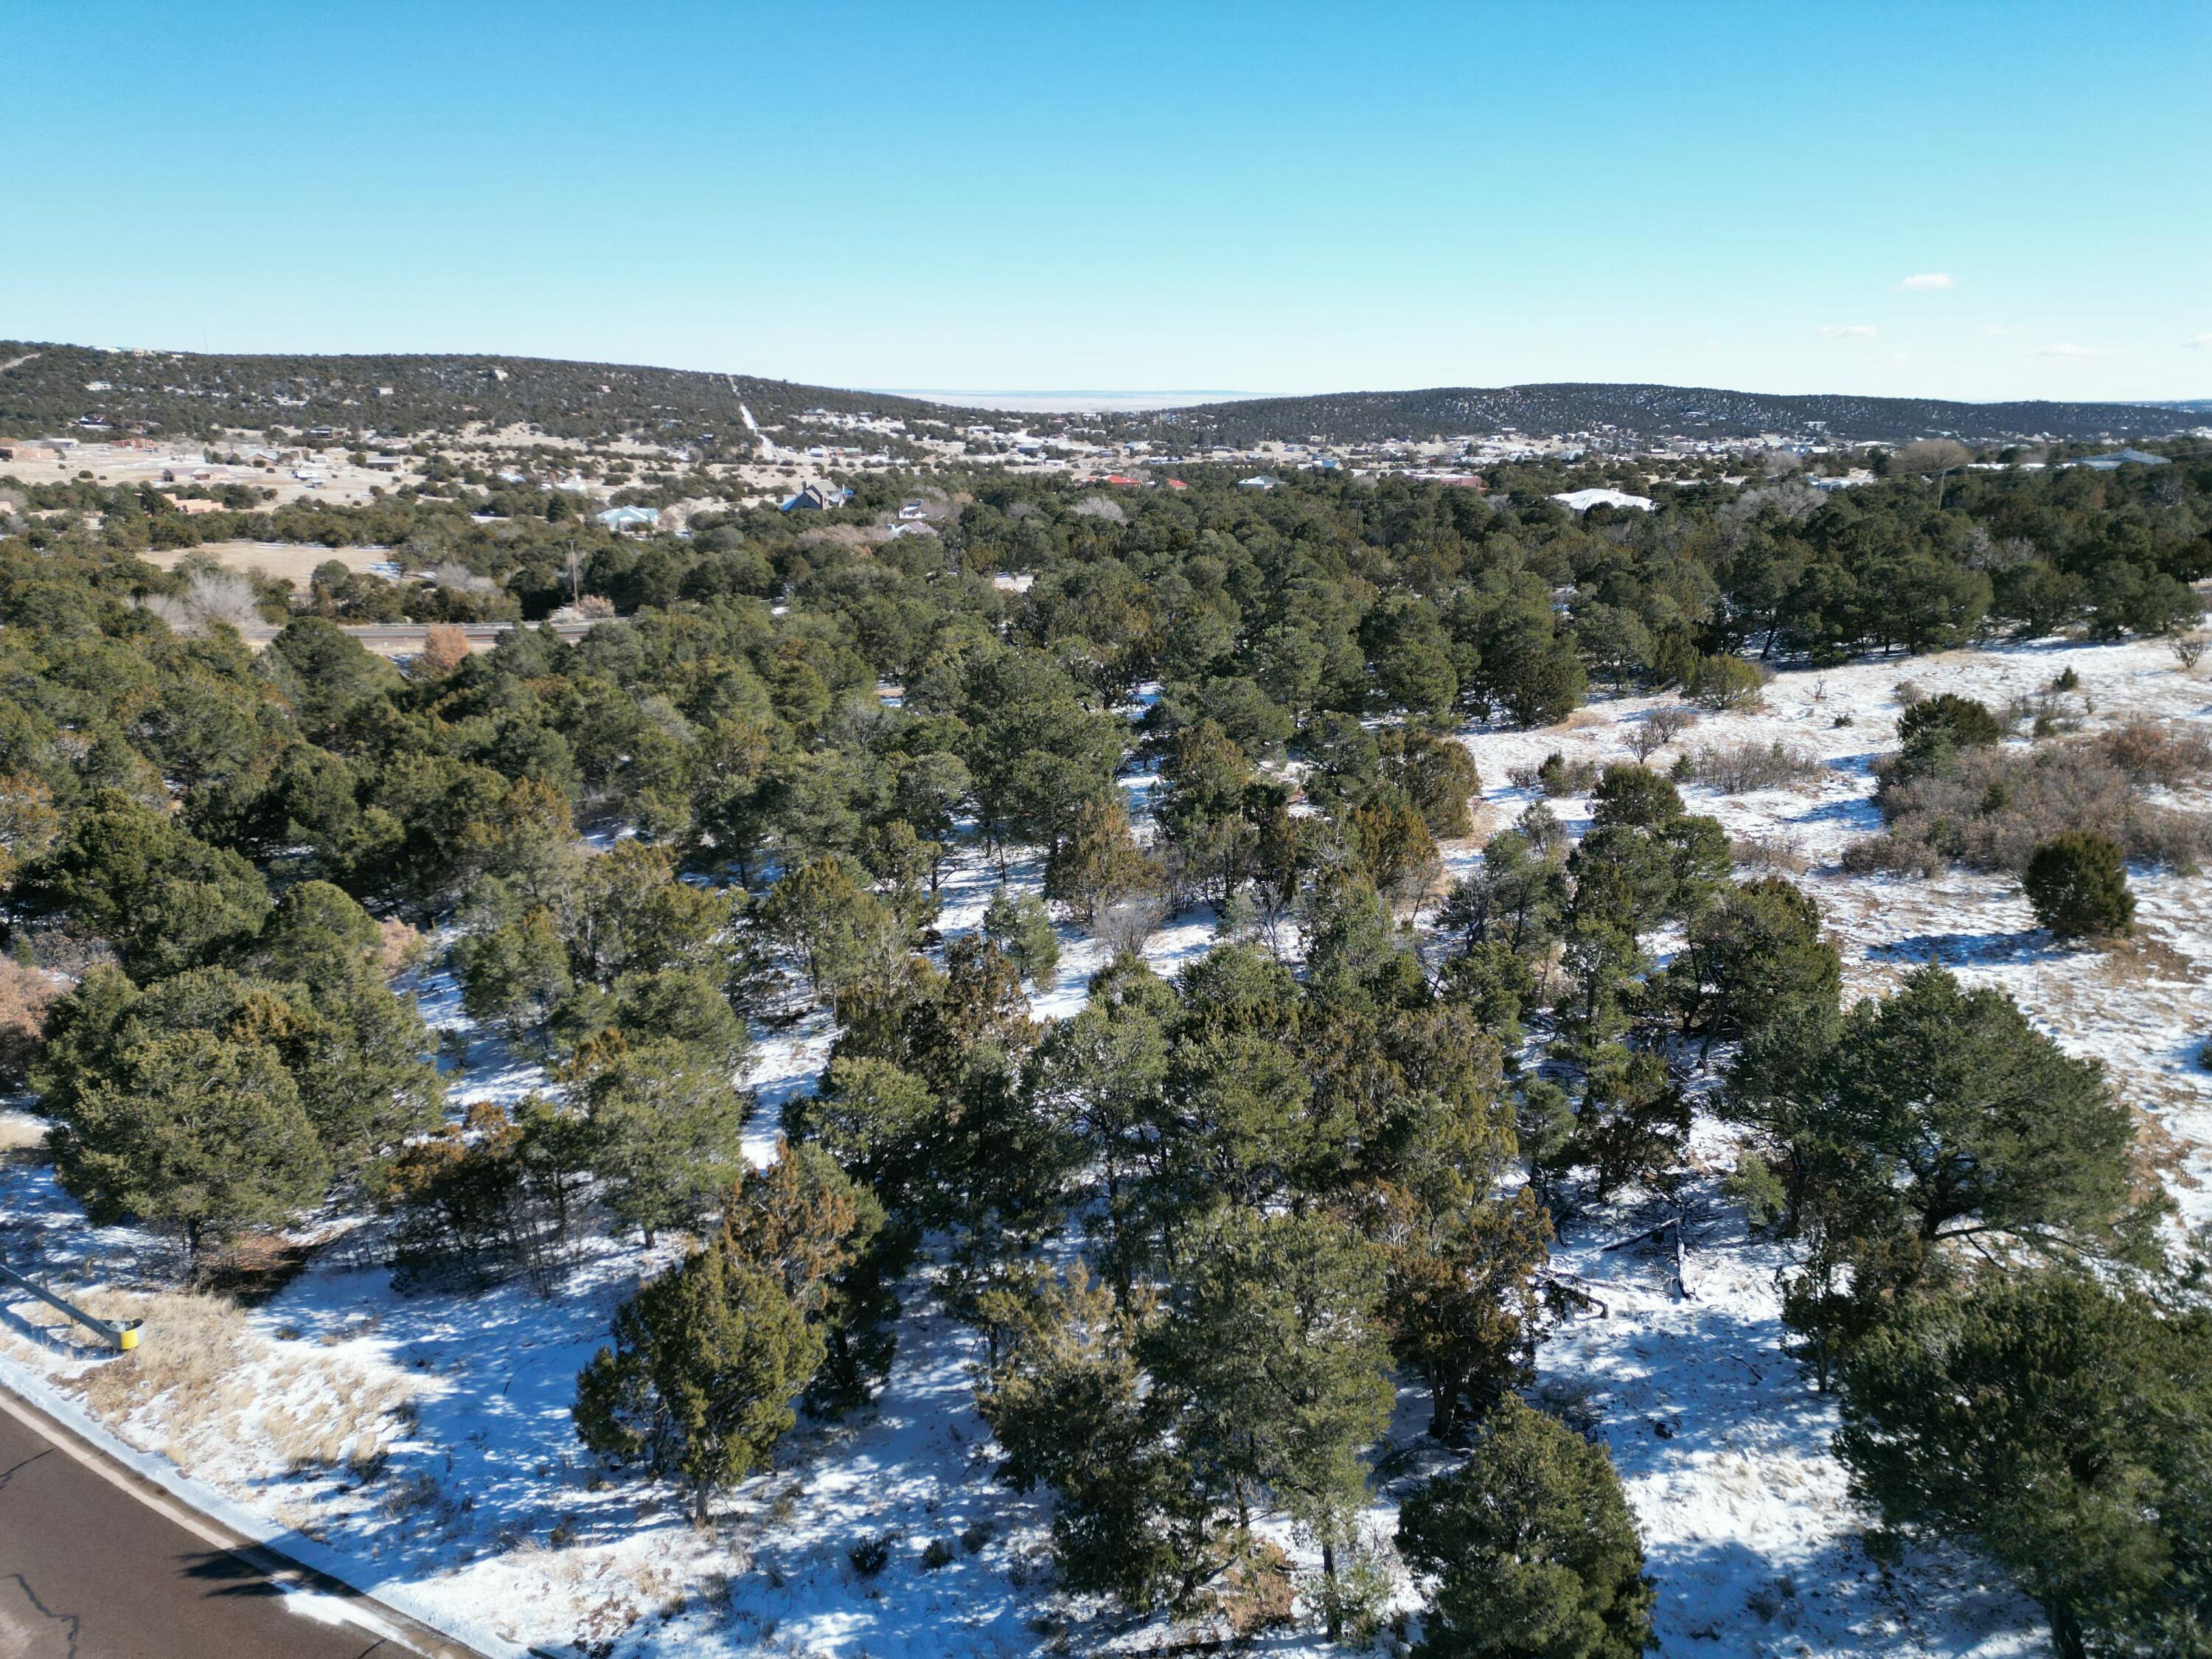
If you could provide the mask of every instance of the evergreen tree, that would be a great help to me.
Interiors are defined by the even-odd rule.
[[[667,854],[632,839],[619,842],[606,853],[584,861],[574,899],[569,934],[573,969],[578,978],[606,987],[623,974],[713,969],[718,966],[731,915],[727,893],[696,887],[677,879]]]
[[[1197,1243],[1170,1293],[1166,1316],[1148,1344],[1155,1372],[1188,1401],[1177,1431],[1198,1480],[1243,1517],[1259,1504],[1278,1507],[1322,1543],[1325,1571],[1334,1579],[1336,1548],[1346,1541],[1369,1489],[1361,1453],[1384,1431],[1393,1401],[1384,1329],[1376,1314],[1376,1264],[1371,1247],[1329,1216],[1231,1209]]]
[[[1206,1508],[1195,1492],[1186,1461],[1171,1432],[1172,1401],[1148,1383],[1139,1358],[1140,1322],[1127,1307],[1092,1283],[1079,1260],[1064,1280],[1039,1269],[1023,1269],[981,1297],[979,1312],[991,1339],[991,1358],[975,1390],[978,1407],[1005,1455],[999,1475],[1020,1492],[1048,1486],[1055,1497],[1052,1522],[1054,1557],[1062,1583],[1073,1591],[1106,1593],[1141,1611],[1164,1601],[1183,1603],[1219,1559]]]
[[[1549,1218],[1526,1188],[1512,1202],[1471,1202],[1437,1216],[1405,1194],[1388,1201],[1381,1236],[1388,1262],[1384,1307],[1397,1359],[1425,1380],[1431,1396],[1431,1434],[1448,1438],[1468,1414],[1486,1412],[1524,1379],[1538,1316],[1534,1274],[1545,1264],[1552,1230]]]
[[[1466,746],[1454,738],[1413,729],[1386,732],[1380,744],[1382,781],[1401,792],[1419,812],[1431,834],[1441,840],[1468,836],[1474,826],[1468,802],[1481,793],[1481,777]]]
[[[2135,901],[2129,890],[2121,848],[2107,837],[2089,831],[2068,832],[2037,848],[2023,877],[2023,886],[2038,920],[2058,939],[2105,939],[2131,934]]]
[[[1041,901],[1030,895],[1016,895],[1002,888],[987,906],[981,922],[983,935],[1008,956],[1024,981],[1040,989],[1050,989],[1059,961],[1060,946],[1050,918]]]
[[[1685,947],[1667,969],[1661,993],[1679,1010],[1685,1030],[1711,1039],[1733,1036],[1753,1046],[1778,1026],[1833,1022],[1838,1013],[1842,966],[1836,949],[1821,939],[1820,910],[1810,898],[1785,879],[1772,877],[1718,888],[1692,915],[1685,928]]]
[[[1096,1179],[1101,1206],[1092,1224],[1105,1232],[1104,1264],[1118,1295],[1127,1298],[1142,1247],[1142,1177],[1154,1168],[1169,1057],[1165,1025],[1176,1009],[1173,992],[1136,958],[1121,958],[1094,977],[1086,1005],[1070,1018],[1056,1024],[1040,1045],[1024,1084],[1043,1115],[1078,1145]]]
[[[279,1224],[321,1199],[331,1170],[291,1077],[276,1051],[266,1043],[233,1040],[202,1029],[147,1036],[122,1048],[108,1068],[72,1088],[48,1138],[62,1182],[97,1221],[133,1217],[179,1227],[195,1258],[210,1236],[241,1226]]]
[[[585,1042],[561,1075],[574,1106],[588,1127],[591,1167],[608,1182],[608,1207],[620,1220],[639,1228],[649,1242],[662,1230],[690,1228],[707,1215],[742,1168],[742,1139],[747,1108],[724,1073],[686,1046],[663,1037],[633,1043],[617,1030]]]
[[[1256,830],[1244,812],[1245,789],[1253,775],[1249,757],[1210,720],[1185,729],[1176,736],[1163,768],[1158,817],[1182,885],[1218,909],[1247,878]]]
[[[817,1096],[792,1104],[788,1117],[795,1133],[817,1139],[844,1169],[872,1190],[895,1212],[905,1212],[922,1193],[935,1185],[933,1161],[941,1147],[940,1103],[926,1081],[886,1060],[847,1054],[833,1058]]]
[[[1109,790],[1084,802],[1077,811],[1069,836],[1053,850],[1045,870],[1044,896],[1066,904],[1088,927],[1116,902],[1150,885],[1152,868],[1133,840],[1119,790]]]
[[[825,1005],[871,976],[880,976],[903,953],[904,931],[890,909],[866,888],[856,868],[842,859],[825,859],[802,866],[784,877],[762,902],[756,914],[759,931],[790,953],[816,1002]]]
[[[1844,1426],[1835,1438],[1856,1494],[1905,1539],[1969,1539],[2003,1565],[2044,1608],[2063,1659],[2106,1654],[2203,1655],[2212,1648],[2212,1317],[2200,1309],[2176,1313],[2070,1271],[2019,1274],[1988,1272],[1948,1292],[1909,1298],[1850,1352],[1842,1368]]]
[[[1856,1235],[1897,1231],[1927,1246],[1987,1233],[2112,1247],[2129,1200],[2130,1126],[2126,1107],[2112,1098],[2097,1062],[2071,1059],[2032,1026],[2008,997],[1996,989],[1969,989],[1932,964],[1914,970],[1893,998],[1863,1000],[1845,1017],[1835,1043],[1790,1096],[1774,1102],[1764,1115],[1796,1158],[1807,1201],[1821,1218]]]
[[[1636,1524],[1607,1452],[1510,1396],[1489,1416],[1463,1468],[1426,1482],[1401,1508],[1397,1542],[1405,1560],[1435,1585],[1414,1652],[1423,1659],[1632,1659],[1656,1644],[1650,1622],[1654,1595]]]
[[[824,1360],[808,1392],[811,1405],[829,1413],[860,1403],[888,1372],[896,1341],[888,1326],[899,1306],[884,1280],[891,1259],[883,1252],[885,1212],[872,1193],[848,1178],[821,1147],[779,1142],[775,1160],[766,1170],[747,1170],[729,1197],[717,1246],[734,1261],[775,1278],[824,1342]]]
[[[711,1247],[647,1285],[617,1313],[611,1345],[602,1348],[579,1376],[573,1416],[579,1437],[595,1455],[681,1482],[695,1525],[707,1524],[710,1498],[764,1465],[775,1443],[796,1421],[792,1405],[821,1363],[824,1346],[776,1278]]]
[[[502,886],[494,900],[481,893],[453,953],[465,1009],[474,1019],[497,1024],[512,1040],[538,1030],[574,988],[569,970],[568,945],[553,912],[543,907],[524,910],[507,899]]]
[[[125,970],[138,979],[157,977],[202,963],[246,945],[256,936],[271,908],[264,882],[240,854],[199,842],[161,814],[117,791],[105,790],[70,821],[60,840],[22,873],[12,897],[27,912],[64,912],[112,944]]]

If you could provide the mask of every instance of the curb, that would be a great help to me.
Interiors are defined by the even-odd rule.
[[[74,1427],[24,1395],[13,1379],[0,1374],[0,1412],[5,1413],[108,1482],[212,1547],[225,1551],[289,1591],[320,1594],[340,1604],[343,1617],[362,1631],[428,1659],[495,1659],[491,1656],[364,1592],[328,1571],[303,1562],[223,1522],[115,1456]]]

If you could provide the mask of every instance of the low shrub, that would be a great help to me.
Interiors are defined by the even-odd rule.
[[[1840,857],[1844,871],[1856,874],[1896,874],[1925,878],[1944,867],[1945,857],[1923,838],[1890,831],[1859,838],[1848,845]]]
[[[2202,777],[2212,769],[2212,744],[2202,734],[2179,726],[2139,721],[2102,732],[2093,742],[2094,750],[2137,784],[2175,787]]]
[[[1764,744],[1752,740],[1718,747],[1701,747],[1692,756],[1692,778],[1730,795],[1752,791],[1796,787],[1819,778],[1825,769],[1818,759],[1806,751],[1776,740]]]
[[[1509,771],[1509,781],[1516,788],[1536,791],[1551,799],[1585,794],[1595,786],[1600,771],[1595,763],[1589,760],[1569,760],[1563,753],[1554,750],[1536,766],[1515,768]]]
[[[1631,750],[1639,763],[1646,762],[1651,754],[1672,743],[1697,722],[1696,710],[1680,705],[1665,705],[1652,709],[1630,729],[1627,740]]]
[[[1760,873],[1800,874],[1809,867],[1810,860],[1795,843],[1786,840],[1767,837],[1751,837],[1730,841],[1731,862],[1736,868]]]
[[[1700,659],[1687,678],[1686,688],[1692,700],[1703,708],[1714,710],[1740,710],[1759,705],[1766,677],[1757,665],[1738,656],[1720,655]]]
[[[2148,803],[2134,779],[2111,758],[2100,740],[2044,745],[2030,750],[1980,748],[1954,751],[1936,770],[1904,776],[1893,767],[1885,770],[1877,799],[1894,840],[1924,844],[1938,857],[1982,869],[2024,872],[2036,848],[2069,832],[2097,833],[2117,844],[2126,859],[2191,872],[2212,855],[2212,817]]]

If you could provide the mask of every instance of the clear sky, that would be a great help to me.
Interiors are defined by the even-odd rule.
[[[0,0],[0,337],[222,350],[471,350],[629,361],[878,387],[1221,388],[1267,392],[1587,379],[1964,397],[2212,397],[2212,5],[2208,0],[1579,4],[930,4],[558,3]]]

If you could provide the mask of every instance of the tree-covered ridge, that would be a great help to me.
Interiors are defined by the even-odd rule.
[[[1450,387],[1237,400],[1168,411],[1133,422],[1164,441],[1181,446],[1319,438],[1339,443],[1420,440],[1439,435],[1607,434],[1625,438],[1752,439],[1765,434],[1820,434],[1836,442],[1900,444],[1938,434],[1972,441],[2039,438],[2068,440],[2155,436],[2189,429],[2203,422],[2185,407],[2038,400],[1984,404],[1840,394],[1769,394],[1711,388],[1604,383],[1555,383],[1491,388]]]
[[[109,349],[48,343],[0,342],[0,436],[58,432],[88,416],[172,434],[212,436],[221,428],[326,428],[410,435],[523,424],[565,439],[629,437],[687,446],[710,434],[725,453],[749,448],[738,404],[767,426],[797,421],[813,410],[965,425],[981,421],[1054,431],[1074,423],[1118,436],[1144,436],[1178,448],[1273,441],[1370,443],[1452,435],[1592,434],[1634,441],[1668,437],[1747,441],[1766,434],[1824,436],[1832,442],[1899,444],[1934,435],[1975,441],[2141,439],[2185,431],[2203,423],[2191,407],[2052,400],[1988,404],[1836,394],[1765,394],[1711,388],[1605,383],[1539,384],[1493,388],[1451,387],[1241,399],[1143,414],[1003,416],[911,398],[720,373],[480,354],[246,355]]]
[[[325,428],[410,435],[469,427],[537,426],[550,436],[586,439],[634,435],[676,446],[711,434],[725,450],[750,447],[739,406],[771,425],[814,410],[941,418],[948,411],[911,399],[725,374],[488,355],[248,355],[120,350],[28,342],[0,342],[0,432],[28,436],[63,430],[90,414],[118,427],[144,423],[161,434],[213,436],[222,428]]]

